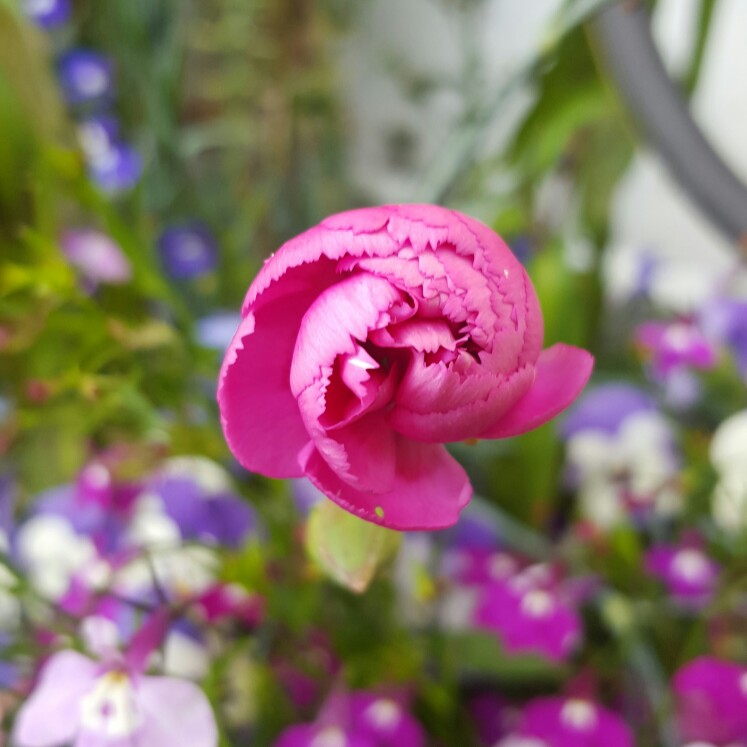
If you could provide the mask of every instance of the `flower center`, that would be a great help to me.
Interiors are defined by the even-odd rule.
[[[81,65],[75,75],[75,83],[82,94],[92,97],[103,94],[107,90],[108,84],[108,76],[105,70],[94,64],[87,63]]]
[[[597,720],[597,715],[595,706],[587,701],[578,699],[573,699],[566,702],[561,711],[561,721],[568,727],[577,731],[587,732],[592,730],[596,726]]]
[[[686,581],[693,582],[704,580],[708,575],[709,565],[707,559],[703,553],[695,549],[690,548],[678,551],[672,561],[672,573]]]
[[[309,747],[347,747],[348,742],[344,732],[339,726],[332,726],[324,729],[314,737]]]
[[[378,728],[384,730],[388,730],[392,728],[399,722],[401,711],[399,705],[391,699],[381,699],[374,702],[366,709],[365,714],[366,719],[373,725]]]
[[[548,592],[540,590],[533,590],[524,595],[521,601],[521,609],[522,613],[532,618],[539,619],[548,617],[553,613],[555,605],[553,598]]]
[[[137,706],[135,691],[127,674],[121,671],[113,670],[100,677],[91,691],[82,698],[80,705],[81,726],[86,730],[94,732],[106,738],[126,737],[136,732],[142,723],[142,717]]]

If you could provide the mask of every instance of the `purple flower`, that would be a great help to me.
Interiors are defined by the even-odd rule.
[[[164,512],[176,525],[182,538],[210,543],[216,543],[235,548],[240,547],[256,526],[256,518],[253,510],[247,502],[231,492],[231,484],[227,474],[216,464],[207,459],[196,457],[180,457],[168,461],[164,469],[152,479],[148,487],[152,496],[160,499]]]
[[[563,661],[572,654],[580,642],[582,633],[582,623],[577,612],[554,585],[537,578],[532,567],[518,575],[488,584],[481,589],[480,598],[474,614],[475,623],[496,633],[507,652],[514,654],[537,654],[555,662]]]
[[[113,92],[114,78],[113,65],[111,59],[99,53],[84,49],[73,49],[63,54],[58,63],[58,78],[66,101],[72,105],[79,105],[100,103],[110,98]]]
[[[747,740],[747,669],[732,663],[705,656],[689,662],[676,673],[673,680],[673,688],[677,701],[677,719],[681,736],[687,741],[705,741],[720,745],[741,744]]]
[[[8,660],[7,654],[0,647],[0,690],[10,689],[17,685],[19,678],[19,667],[13,662]]]
[[[65,520],[77,534],[91,539],[100,552],[107,553],[113,552],[121,546],[126,528],[133,515],[136,501],[141,489],[140,484],[115,482],[106,462],[94,460],[85,466],[79,474],[75,484],[50,489],[40,495],[34,503],[34,516],[49,515],[57,516]]]
[[[582,431],[590,430],[601,431],[608,434],[616,433],[624,421],[634,413],[651,411],[655,410],[655,403],[652,397],[642,390],[632,385],[622,382],[616,382],[597,386],[586,391],[562,421],[561,430],[563,437],[567,439]]]
[[[218,249],[215,241],[207,226],[200,222],[194,221],[169,227],[160,235],[158,246],[166,272],[174,279],[187,279],[199,276],[211,271],[216,267],[218,259]]]
[[[468,549],[496,550],[501,546],[501,536],[491,511],[485,504],[473,499],[471,503],[462,511],[459,522],[442,533],[447,540],[447,544],[452,548]]]
[[[498,747],[634,747],[632,734],[620,717],[607,709],[587,699],[556,697],[534,699],[526,705],[521,715],[518,726],[514,733],[499,743]]]
[[[89,177],[103,191],[111,194],[120,193],[133,188],[138,182],[142,174],[143,168],[142,158],[138,152],[131,146],[121,142],[113,142],[106,149],[94,154],[87,153]]]
[[[92,229],[82,229],[65,232],[61,242],[63,251],[69,260],[81,273],[85,281],[94,289],[100,283],[119,284],[128,282],[132,276],[132,269],[129,261],[120,248],[110,237],[103,233]]]
[[[727,298],[716,298],[704,306],[699,315],[699,324],[707,336],[730,348],[735,358],[738,369],[743,377],[747,377],[747,301]]]
[[[708,603],[716,587],[720,567],[701,548],[691,545],[683,544],[681,545],[660,545],[652,547],[646,554],[646,566],[649,572],[664,582],[672,596],[684,606],[698,608]]]
[[[475,727],[480,743],[486,747],[492,747],[504,736],[509,732],[510,713],[506,699],[502,696],[491,691],[481,692],[470,699],[467,705],[470,715]]]
[[[42,28],[47,29],[55,28],[66,24],[70,18],[71,14],[71,9],[70,0],[23,0],[23,9],[26,15]]]
[[[21,707],[14,723],[13,743],[19,747],[55,747],[70,743],[80,747],[183,747],[215,747],[218,742],[217,730],[212,710],[203,692],[194,683],[173,678],[147,676],[143,674],[147,657],[162,640],[165,632],[162,620],[155,619],[146,624],[134,638],[124,656],[116,650],[116,635],[106,621],[94,620],[92,634],[99,659],[95,660],[71,650],[59,651],[47,661],[29,698]]]
[[[712,368],[717,364],[717,352],[714,347],[697,326],[690,322],[679,321],[671,323],[661,322],[645,322],[637,328],[635,334],[635,342],[649,357],[655,378],[664,379],[676,369],[684,367],[704,370]]]
[[[153,486],[154,491],[160,498],[163,503],[165,513],[176,523],[184,539],[220,544],[235,548],[240,547],[255,525],[254,511],[243,499],[231,494],[209,496],[193,481],[187,478],[170,477],[156,482]]]

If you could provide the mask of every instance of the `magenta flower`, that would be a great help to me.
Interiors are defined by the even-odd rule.
[[[346,694],[333,694],[328,700],[315,723],[293,725],[282,732],[275,743],[275,747],[422,747],[425,738],[423,729],[408,711],[402,698],[385,696],[365,691],[359,691]]]
[[[217,729],[209,702],[203,692],[192,682],[168,677],[147,676],[143,674],[148,655],[162,639],[165,629],[160,619],[140,630],[125,655],[118,654],[113,624],[101,618],[90,618],[94,647],[101,658],[97,661],[73,650],[63,650],[53,655],[44,666],[34,690],[19,711],[14,724],[13,743],[19,747],[115,747],[214,747],[218,744]]]
[[[717,362],[717,351],[696,325],[685,321],[670,322],[645,322],[636,329],[635,340],[642,350],[650,356],[654,374],[659,377],[666,377],[679,367],[689,367],[703,370],[713,368]]]
[[[527,582],[526,572],[517,576],[495,581],[483,587],[474,615],[475,623],[496,633],[506,651],[513,654],[535,654],[556,662],[560,662],[570,657],[580,642],[582,634],[582,622],[573,605],[554,586]]]
[[[680,545],[658,545],[651,548],[646,555],[646,566],[650,573],[664,582],[674,599],[684,606],[698,608],[708,603],[716,587],[720,566],[699,547],[691,544]]]
[[[437,206],[405,205],[357,210],[336,215],[285,244],[264,266],[247,293],[242,322],[224,359],[218,394],[225,436],[236,458],[248,469],[278,478],[307,476],[327,497],[364,519],[396,529],[433,529],[453,525],[472,494],[468,476],[441,444],[471,438],[505,438],[529,431],[558,414],[578,395],[590,375],[593,357],[579,349],[559,344],[542,352],[542,317],[533,288],[524,269],[497,235],[474,219]]]
[[[682,738],[689,742],[704,741],[719,745],[743,744],[747,742],[747,669],[730,662],[721,661],[711,657],[699,657],[681,668],[674,676],[673,687],[677,700],[677,719]]]
[[[634,747],[634,742],[631,732],[621,718],[607,709],[589,700],[578,698],[548,697],[531,700],[524,708],[517,728],[514,733],[498,743],[497,747]]]

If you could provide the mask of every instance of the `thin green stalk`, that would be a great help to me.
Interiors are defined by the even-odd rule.
[[[716,4],[716,0],[701,0],[699,17],[694,47],[688,70],[684,76],[682,83],[688,95],[692,95],[697,85],[699,79],[708,39],[715,8]]]

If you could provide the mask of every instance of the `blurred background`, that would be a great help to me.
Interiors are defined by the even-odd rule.
[[[78,625],[93,614],[114,622],[124,642],[159,608],[171,615],[156,669],[197,682],[210,700],[223,744],[271,745],[292,722],[317,724],[304,745],[345,747],[349,742],[312,742],[340,718],[350,739],[357,693],[398,706],[419,736],[372,738],[376,746],[509,744],[509,738],[542,738],[547,747],[581,744],[534,727],[532,703],[555,698],[565,731],[601,729],[603,708],[626,725],[590,744],[684,745],[697,740],[719,745],[747,743],[738,692],[744,679],[747,492],[747,276],[741,266],[747,232],[747,86],[747,4],[738,0],[660,0],[655,3],[588,0],[116,0],[0,0],[0,551],[0,713],[8,733],[48,654],[63,647],[83,647]],[[221,432],[214,392],[221,358],[238,324],[241,299],[264,259],[286,240],[339,210],[393,202],[435,202],[473,215],[499,231],[528,269],[544,307],[546,346],[558,340],[588,348],[598,357],[592,388],[567,418],[521,438],[452,447],[480,494],[456,531],[398,538],[401,547],[353,559],[305,531],[314,490],[247,474],[231,459]],[[682,669],[703,663],[730,667],[735,697],[724,706],[723,689]],[[706,709],[687,722],[693,687]],[[635,51],[653,42],[659,68]]]

